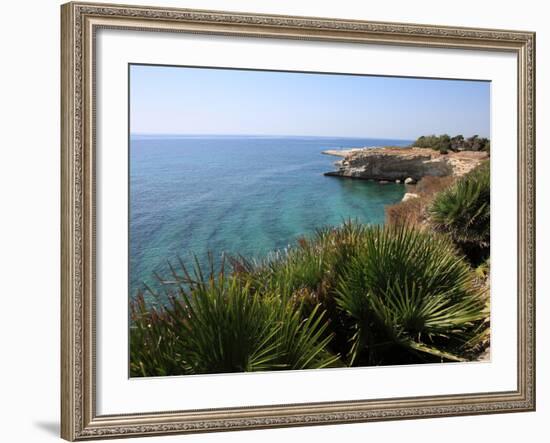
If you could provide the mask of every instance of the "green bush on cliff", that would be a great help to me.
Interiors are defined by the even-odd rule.
[[[391,228],[373,228],[366,231],[364,241],[340,279],[337,291],[337,302],[340,308],[354,320],[355,333],[352,340],[353,344],[350,354],[350,361],[362,364],[390,364],[416,357],[422,359],[443,359],[461,361],[465,345],[477,334],[476,328],[485,317],[483,297],[474,289],[471,269],[456,253],[451,242],[443,237],[402,227]]]
[[[481,138],[477,135],[467,138],[462,135],[458,135],[451,137],[447,134],[445,134],[438,136],[434,135],[422,136],[416,139],[412,146],[437,150],[445,154],[449,151],[457,152],[458,151],[479,151],[490,152],[490,140],[486,138]]]
[[[164,282],[170,289],[170,305],[157,308],[147,308],[142,294],[132,309],[131,343],[132,347],[131,370],[134,376],[222,373],[290,369],[316,369],[334,365],[339,357],[328,352],[326,348],[332,337],[326,330],[325,314],[318,304],[304,316],[300,303],[267,293],[261,294],[253,290],[250,285],[233,275],[226,276],[222,273],[205,277],[200,272],[191,279],[184,268],[185,277],[174,275],[177,279]]]
[[[490,164],[486,162],[459,180],[453,185],[436,196],[429,209],[430,219],[432,225],[436,230],[447,233],[470,259],[474,264],[478,264],[488,257],[490,238]]]
[[[325,313],[316,305],[304,319],[299,304],[270,294],[260,294],[252,290],[249,284],[235,277],[221,274],[217,276],[201,277],[192,281],[182,279],[175,294],[170,297],[171,305],[158,308],[147,308],[142,294],[132,309],[131,346],[131,373],[135,376],[220,373],[285,369],[309,369],[330,366],[339,358],[327,352],[326,346],[331,337],[326,331]]]
[[[331,366],[355,366],[461,360],[468,357],[470,340],[483,329],[485,293],[473,285],[474,273],[454,249],[446,237],[431,233],[423,233],[408,227],[371,227],[348,221],[343,226],[319,230],[312,238],[300,240],[297,245],[257,263],[239,257],[231,259],[232,272],[203,275],[198,265],[192,274],[182,265],[163,280],[170,303],[156,308],[149,306],[141,294],[132,304],[131,347],[131,372],[133,376],[145,376],[288,369],[310,369]]]

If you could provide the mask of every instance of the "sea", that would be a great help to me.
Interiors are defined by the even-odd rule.
[[[132,135],[130,139],[129,166],[129,296],[134,297],[145,284],[156,287],[155,272],[168,277],[169,263],[176,264],[179,257],[186,266],[193,266],[195,256],[202,267],[208,267],[210,253],[217,267],[223,255],[239,255],[260,261],[271,253],[294,244],[299,237],[313,235],[319,227],[338,225],[349,219],[371,224],[383,224],[385,206],[401,201],[405,191],[404,184],[383,184],[367,181],[325,176],[324,172],[335,170],[334,162],[340,158],[323,154],[322,150],[371,146],[407,146],[412,140],[313,137]]]

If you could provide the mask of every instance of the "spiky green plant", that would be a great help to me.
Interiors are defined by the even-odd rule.
[[[430,221],[437,231],[448,233],[455,242],[472,261],[477,264],[487,258],[489,252],[490,232],[490,167],[488,161],[460,179],[451,187],[436,195],[429,209]]]
[[[319,304],[305,314],[301,306],[297,307],[290,303],[279,306],[281,328],[277,337],[280,348],[281,366],[287,369],[317,369],[335,366],[343,366],[339,356],[331,353],[328,346],[332,339],[333,334],[327,333],[328,326],[325,313]]]
[[[301,240],[298,246],[257,267],[250,264],[239,266],[241,270],[247,268],[247,278],[256,279],[268,288],[288,288],[284,292],[312,304],[321,303],[326,312],[333,338],[329,346],[336,352],[348,356],[348,363],[354,365],[377,364],[390,361],[394,363],[426,360],[429,355],[439,359],[456,360],[468,352],[464,343],[469,340],[470,326],[465,323],[472,315],[476,319],[488,315],[480,309],[479,294],[471,285],[473,275],[467,263],[458,256],[451,242],[442,236],[431,233],[418,234],[412,228],[398,227],[383,229],[349,221],[338,227],[319,230],[313,238]],[[410,331],[425,321],[429,339],[426,343],[408,342],[400,330]],[[372,328],[367,336],[362,336],[356,319],[372,316]],[[455,336],[442,336],[451,327],[449,321],[464,321],[463,330],[455,329]],[[386,309],[384,302],[401,306],[404,310],[400,313]],[[355,295],[372,291],[370,298]],[[345,295],[354,295],[347,300],[345,309],[343,304]],[[432,316],[440,316],[437,323],[432,323]],[[369,341],[369,352],[363,352]],[[463,336],[464,341],[457,340],[457,336]],[[460,302],[455,306],[456,296]],[[460,317],[467,313],[468,318]]]
[[[260,294],[252,289],[249,283],[235,276],[225,276],[222,272],[217,276],[204,277],[199,266],[192,279],[184,268],[182,275],[174,272],[171,279],[163,282],[171,287],[170,305],[151,310],[149,316],[134,315],[131,331],[132,361],[131,368],[134,375],[162,375],[220,373],[285,369],[307,369],[320,368],[336,364],[338,357],[327,351],[326,346],[332,337],[326,333],[325,313],[317,306],[303,319],[299,306],[274,294]],[[147,311],[142,298],[133,309],[137,313]]]
[[[156,308],[146,303],[143,292],[140,292],[130,304],[131,321],[130,332],[130,376],[161,376],[180,375],[185,373],[184,362],[182,358],[178,332],[172,319],[163,308]]]
[[[333,288],[337,281],[337,277],[346,267],[348,262],[355,254],[368,227],[355,221],[348,220],[338,227],[328,227],[317,230],[314,236],[310,238],[300,238],[295,246],[272,254],[262,261],[256,262],[250,262],[241,257],[233,258],[232,263],[235,271],[244,273],[247,280],[253,281],[256,287],[264,290],[275,291],[285,295],[291,295],[303,289],[308,289],[316,295],[321,297]]]
[[[354,320],[355,333],[352,338],[350,364],[374,364],[391,363],[397,358],[407,360],[407,354],[450,360],[460,361],[464,346],[477,330],[479,324],[485,317],[483,297],[473,284],[473,275],[468,265],[457,255],[451,242],[444,237],[418,231],[403,226],[385,228],[373,227],[365,230],[359,251],[349,263],[346,271],[342,273],[337,291],[337,305]]]
[[[487,300],[472,269],[457,252],[448,236],[415,230],[409,227],[372,227],[349,221],[338,227],[322,229],[310,238],[300,240],[297,245],[260,262],[251,262],[242,257],[231,259],[232,271],[215,273],[212,267],[206,276],[197,264],[191,274],[182,264],[163,280],[170,303],[153,309],[141,297],[134,302],[131,333],[132,375],[161,375],[266,370],[319,368],[344,364],[353,366],[414,363],[430,361],[475,359],[475,350],[486,342],[488,323]]]
[[[350,323],[348,316],[337,308],[334,296],[339,277],[347,267],[351,258],[356,254],[367,226],[355,221],[348,220],[338,227],[327,227],[317,230],[314,236],[299,239],[296,245],[274,254],[259,262],[251,262],[242,257],[234,257],[230,259],[235,273],[252,284],[260,292],[277,292],[283,298],[301,303],[301,315],[305,318],[317,304],[321,304],[326,313],[326,318],[332,339],[327,346],[335,353],[344,355],[348,351]]]

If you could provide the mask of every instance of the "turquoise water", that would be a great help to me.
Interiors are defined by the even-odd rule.
[[[333,162],[338,158],[321,154],[324,149],[384,145],[406,145],[411,141],[368,139],[300,137],[220,137],[132,136],[130,147],[130,277],[130,294],[134,295],[144,282],[154,283],[153,271],[166,272],[167,261],[175,262],[178,256],[189,265],[195,253],[201,263],[206,264],[209,250],[218,258],[222,253],[260,258],[272,251],[292,244],[298,237],[313,233],[315,229],[327,225],[336,225],[349,218],[368,223],[384,223],[384,206],[398,202],[405,192],[403,185],[387,184],[323,176],[323,172],[334,170]]]

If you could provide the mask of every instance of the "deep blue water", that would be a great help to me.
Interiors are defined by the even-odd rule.
[[[223,253],[260,258],[277,249],[284,248],[301,236],[313,233],[315,229],[327,225],[336,225],[349,218],[368,223],[384,223],[384,206],[399,201],[405,192],[403,185],[387,184],[323,176],[323,172],[334,170],[333,162],[339,158],[321,154],[322,149],[390,145],[407,145],[410,141],[369,139],[300,137],[221,137],[131,136],[130,152],[130,294],[134,295],[143,282],[154,283],[153,270],[165,274],[168,261],[175,262],[179,255],[187,265],[192,263],[192,254],[197,254],[201,263],[206,264],[208,250],[218,257]]]

